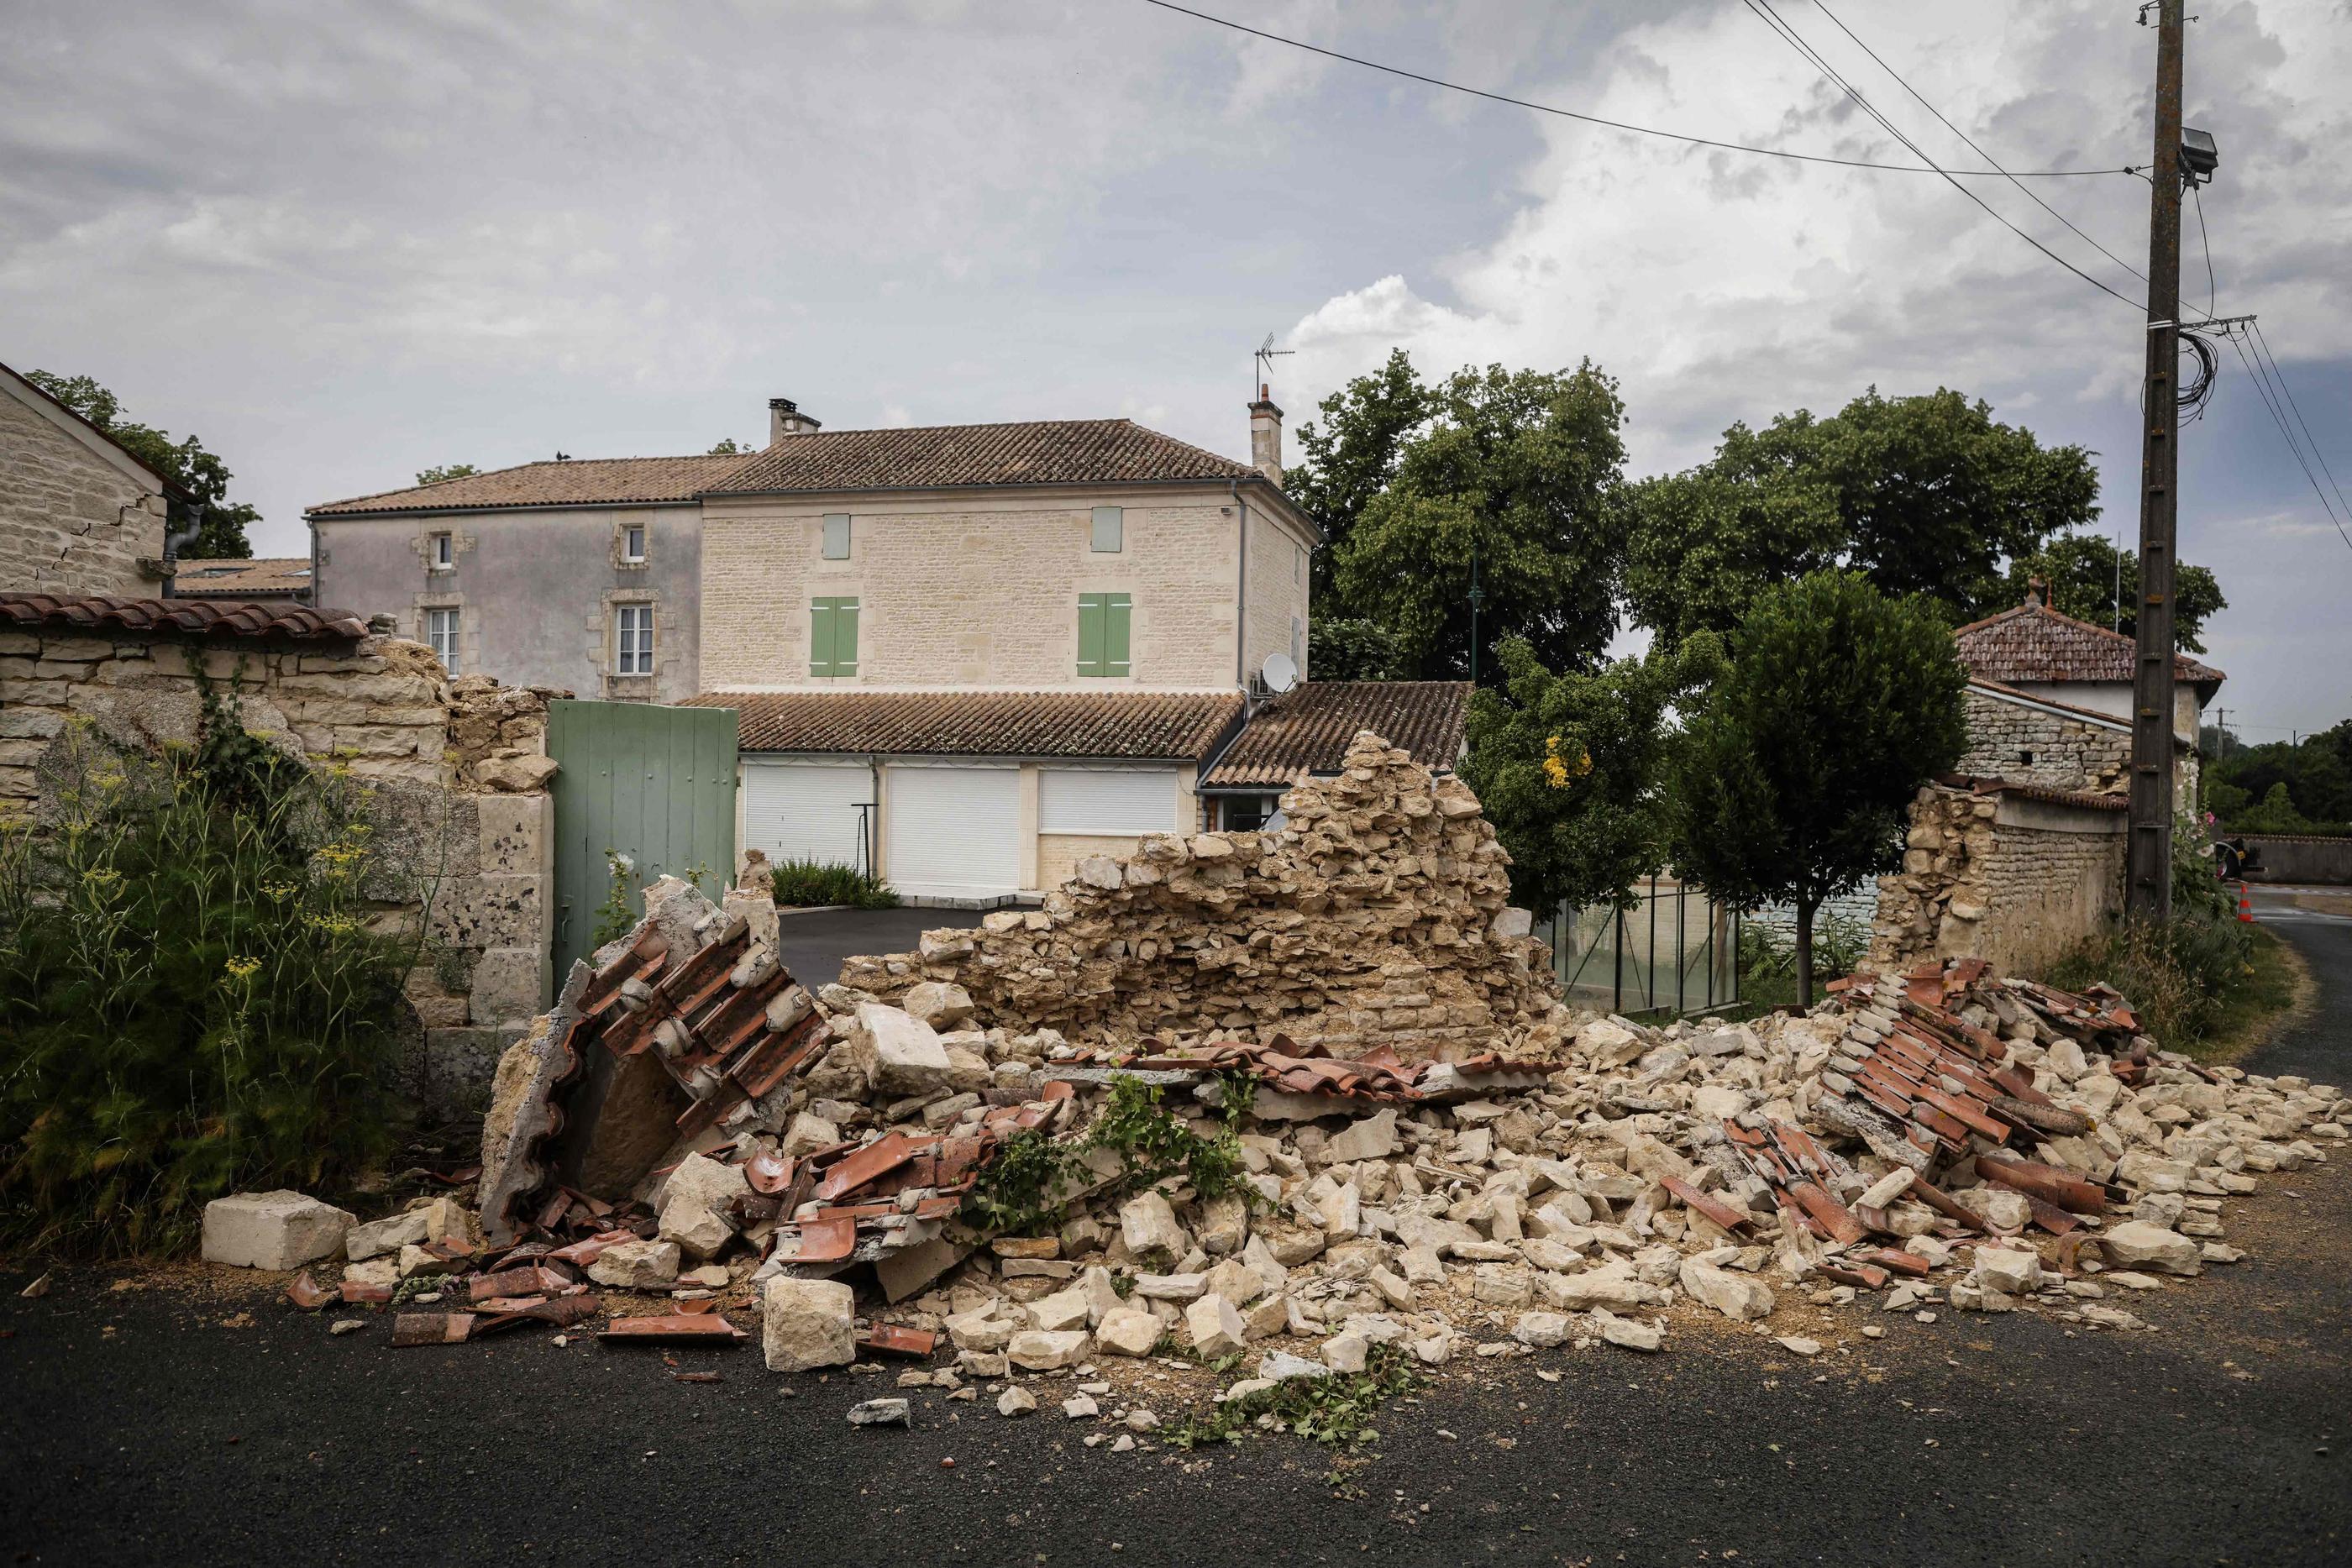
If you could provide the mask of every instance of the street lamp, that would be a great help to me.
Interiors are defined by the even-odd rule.
[[[2184,126],[2181,132],[2180,157],[2184,186],[2193,187],[2210,183],[2220,161],[2217,143],[2210,132]]]

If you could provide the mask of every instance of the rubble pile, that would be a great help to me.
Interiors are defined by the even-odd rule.
[[[1508,907],[1507,855],[1462,779],[1437,778],[1368,731],[1354,738],[1339,776],[1303,782],[1284,797],[1284,831],[1149,835],[1131,858],[1089,857],[1038,909],[992,912],[977,930],[927,931],[918,952],[851,961],[842,983],[893,1001],[921,983],[958,985],[971,998],[980,1021],[1025,1031],[1048,1028],[1110,1045],[1228,1038],[1269,1044],[1277,1034],[1352,1056],[1383,1044],[1414,1058],[1512,1046],[1544,1019],[1559,995],[1526,912]]]
[[[1410,764],[1365,740],[1342,789],[1302,787],[1290,835],[1225,835],[1229,857],[1169,840],[1057,904],[1020,943],[934,941],[932,964],[852,963],[887,992],[794,982],[733,894],[722,909],[671,879],[648,891],[646,921],[572,974],[555,1009],[501,1063],[475,1215],[448,1197],[367,1225],[295,1194],[250,1195],[219,1222],[223,1260],[275,1266],[343,1255],[340,1286],[299,1279],[297,1304],[397,1303],[395,1344],[451,1343],[534,1322],[567,1330],[602,1313],[607,1342],[760,1339],[765,1365],[782,1372],[912,1358],[901,1386],[1121,1427],[1114,1447],[1145,1444],[1187,1363],[1247,1370],[1226,1400],[1285,1379],[1363,1373],[1381,1344],[1424,1365],[1594,1345],[1657,1352],[1680,1321],[1729,1320],[1810,1356],[1843,1341],[1838,1309],[1874,1308],[1861,1336],[1942,1310],[2036,1311],[2086,1328],[2138,1329],[2131,1296],[2232,1260],[2222,1205],[2266,1172],[2299,1169],[2352,1134],[2352,1103],[2336,1088],[2202,1066],[2158,1050],[2114,991],[2072,996],[1963,960],[1841,983],[1813,1014],[1667,1025],[1569,1014],[1529,976],[1498,909],[1499,862],[1476,811],[1442,813],[1459,784],[1420,777],[1425,811],[1409,810]],[[1355,1020],[1397,968],[1430,995],[1477,996],[1482,1027],[1338,1055],[1330,1033],[1291,1038],[1274,1022]],[[1121,1029],[992,1024],[958,976],[1045,1008],[1010,965],[1016,954],[1125,1019]],[[1390,908],[1386,890],[1475,862],[1450,936]],[[1198,912],[1213,894],[1266,923],[1244,974]],[[1142,1042],[1121,1032],[1185,1004],[1212,1011]],[[1349,845],[1304,885],[1302,840]]]

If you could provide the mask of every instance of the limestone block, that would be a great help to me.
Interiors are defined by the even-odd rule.
[[[282,1189],[269,1192],[236,1194],[207,1203],[202,1223],[202,1258],[210,1263],[286,1271],[341,1251],[356,1217],[299,1192]]]
[[[587,1272],[591,1281],[609,1287],[642,1291],[667,1291],[677,1280],[681,1261],[680,1249],[674,1243],[663,1240],[626,1240],[609,1246],[588,1265]]]
[[[549,869],[552,826],[552,797],[524,795],[484,795],[474,798],[478,821],[480,871],[491,874],[535,874]]]
[[[880,1093],[898,1096],[921,1095],[945,1087],[954,1067],[935,1030],[900,1009],[869,1002],[856,1008],[850,1040],[852,1055],[866,1077],[869,1087]]]
[[[477,959],[467,997],[471,1019],[488,1024],[525,1024],[544,1009],[548,1002],[551,962],[543,944],[526,947],[494,948],[485,952]]]
[[[780,1276],[770,1278],[762,1291],[762,1346],[765,1364],[771,1371],[791,1372],[852,1364],[855,1360],[854,1292],[848,1284],[830,1280],[803,1280]]]

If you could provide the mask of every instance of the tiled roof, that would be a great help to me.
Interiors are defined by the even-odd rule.
[[[1201,759],[1240,717],[1244,705],[1239,693],[1194,694],[1040,692],[948,692],[704,693],[681,705],[739,710],[739,747],[748,752]]]
[[[280,602],[257,603],[183,600],[126,599],[105,596],[67,597],[44,593],[0,594],[0,625],[104,635],[119,632],[180,636],[206,641],[276,641],[354,643],[368,635],[364,621],[349,611],[322,611]]]
[[[1997,682],[2132,682],[2137,651],[2133,638],[2063,614],[2034,600],[2024,604],[1955,630],[1958,654],[1972,675]],[[2175,658],[2176,680],[2218,685],[2225,674],[2183,653]]]
[[[1963,775],[1940,776],[1938,782],[1981,795],[2006,794],[2027,800],[2109,812],[2126,812],[2129,808],[2128,796],[2120,792],[2097,792],[2066,789],[2051,786],[1991,778]]]
[[[1201,781],[1202,788],[1287,788],[1303,774],[1338,772],[1349,742],[1360,730],[1372,730],[1426,767],[1453,768],[1459,756],[1470,684],[1465,682],[1309,682],[1261,705],[1242,733]]]
[[[237,559],[184,559],[178,562],[173,582],[174,598],[285,598],[308,593],[311,586],[311,564],[308,557]]]
[[[809,433],[784,437],[709,489],[715,494],[921,489],[992,486],[1260,479],[1259,471],[1119,418]]]
[[[308,517],[392,512],[686,502],[746,463],[744,455],[541,461],[446,481],[326,503],[308,508]]]

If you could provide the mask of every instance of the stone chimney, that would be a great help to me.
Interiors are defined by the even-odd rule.
[[[814,432],[821,428],[821,422],[799,411],[795,403],[788,398],[777,397],[768,400],[771,417],[771,446],[789,436]]]
[[[1279,487],[1283,481],[1283,411],[1271,401],[1267,386],[1262,382],[1259,400],[1249,405],[1251,438],[1251,464]]]
[[[2050,603],[2051,588],[2048,580],[2038,576],[2028,578],[2026,604],[2047,608]]]

